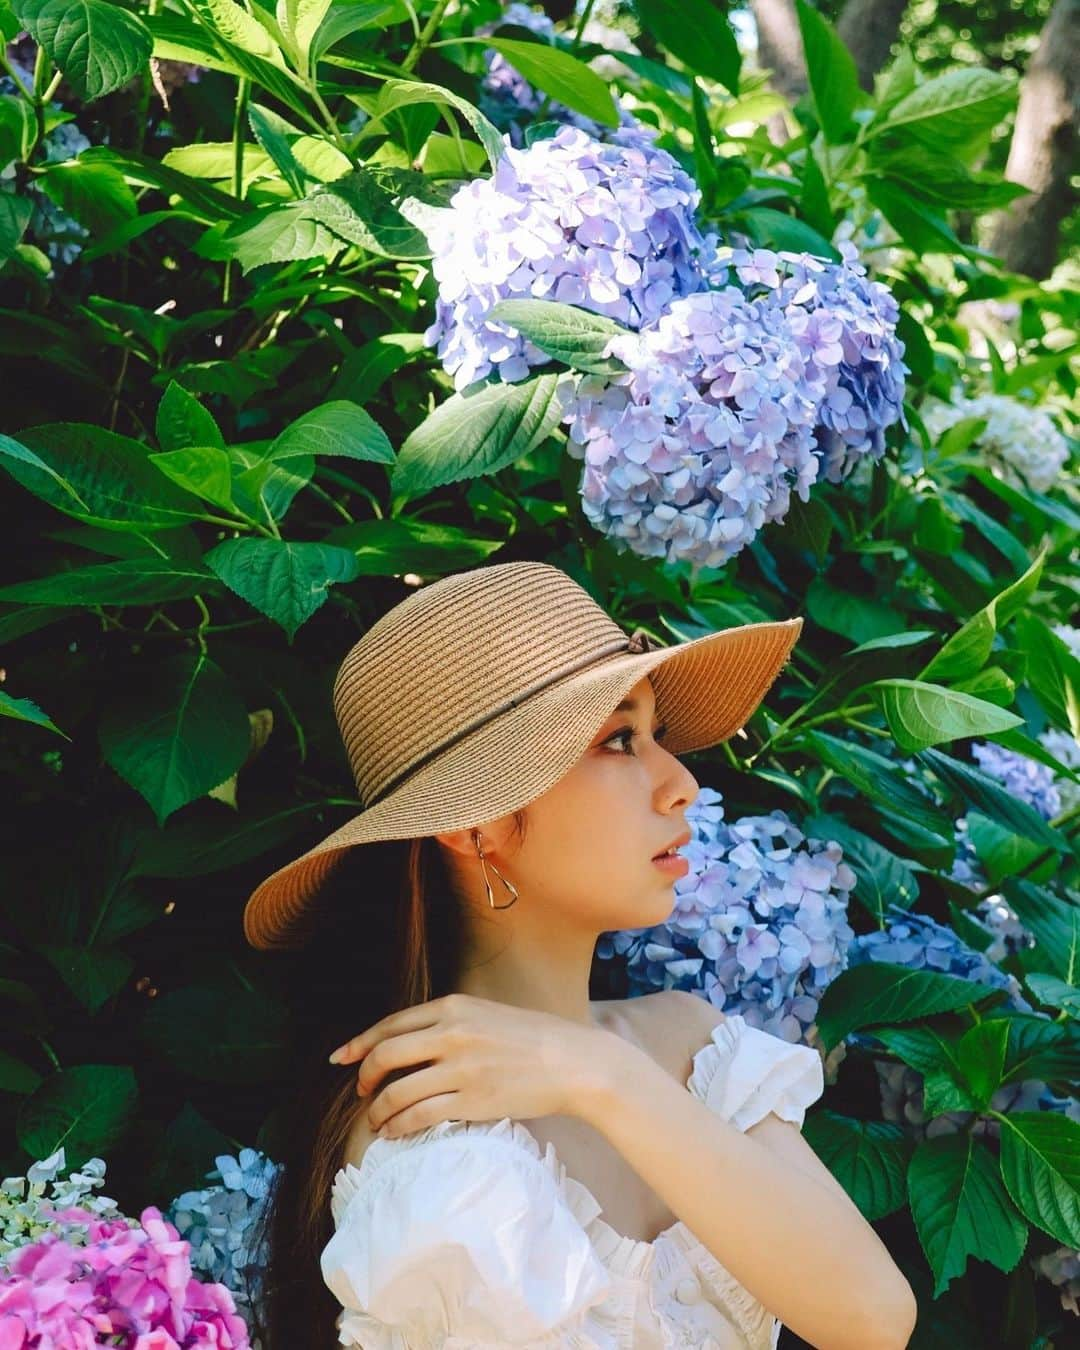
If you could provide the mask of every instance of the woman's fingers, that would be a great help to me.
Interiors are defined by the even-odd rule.
[[[387,1074],[399,1069],[434,1060],[436,1056],[437,1034],[430,1026],[418,1030],[387,1037],[371,1048],[357,1074],[357,1093],[361,1096],[369,1096],[375,1093],[383,1079]]]
[[[329,1057],[329,1062],[342,1064],[356,1061],[368,1053],[373,1046],[386,1037],[417,1029],[434,1025],[440,1017],[439,1001],[432,1001],[427,1003],[411,1006],[388,1015],[335,1049]]]
[[[404,1124],[402,1117],[415,1108],[426,1103],[430,1106],[445,1099],[451,1087],[450,1074],[443,1066],[433,1065],[427,1068],[415,1071],[387,1085],[369,1105],[367,1113],[370,1127],[375,1131],[388,1123],[395,1125]]]

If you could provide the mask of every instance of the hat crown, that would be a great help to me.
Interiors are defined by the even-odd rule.
[[[333,688],[334,711],[360,798],[367,806],[392,782],[440,744],[546,681],[625,651],[628,637],[581,585],[559,568],[539,562],[524,561],[492,565],[450,575],[419,589],[382,616],[351,648],[338,671]]]

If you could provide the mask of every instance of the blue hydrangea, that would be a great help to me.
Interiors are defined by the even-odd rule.
[[[907,430],[903,404],[906,374],[911,373],[903,360],[905,346],[895,333],[900,310],[893,292],[881,282],[869,279],[850,240],[839,244],[840,264],[805,253],[720,248],[715,284],[727,284],[735,276],[751,298],[761,295],[782,307],[814,382],[825,383],[816,428],[816,448],[823,462],[823,477],[834,484],[843,481],[863,459],[877,460],[884,454],[886,429],[897,421]]]
[[[982,771],[1000,783],[1015,797],[1035,809],[1044,819],[1049,820],[1059,814],[1062,808],[1060,794],[1055,782],[1055,776],[1051,768],[1034,759],[991,742],[972,743],[971,752]]]
[[[256,1149],[242,1148],[237,1157],[222,1155],[215,1158],[216,1168],[206,1174],[206,1179],[220,1184],[182,1193],[171,1202],[165,1216],[191,1245],[191,1268],[211,1281],[224,1284],[233,1292],[239,1313],[251,1327],[262,1291],[262,1271],[266,1263],[265,1236],[256,1226],[260,1221],[278,1166]]]
[[[597,529],[640,555],[710,567],[720,566],[749,543],[764,524],[785,519],[793,489],[804,502],[819,471],[813,432],[827,384],[820,370],[807,360],[781,308],[766,296],[748,300],[736,286],[698,292],[674,301],[639,332],[613,337],[606,350],[628,366],[626,373],[565,379],[558,390],[569,426],[568,454],[586,462],[579,488],[585,516]]]
[[[438,291],[435,320],[424,333],[460,389],[495,372],[506,382],[518,382],[550,358],[511,327],[486,319],[492,304],[506,298],[549,299],[583,307],[635,329],[659,316],[671,300],[704,287],[703,259],[712,259],[715,244],[701,235],[693,215],[701,195],[695,183],[670,154],[657,148],[601,143],[575,127],[568,126],[520,151],[508,146],[491,177],[473,180],[456,191],[447,210],[437,213],[426,225]]]
[[[517,149],[524,146],[526,128],[535,121],[545,103],[545,95],[528,81],[500,51],[488,50],[483,54],[487,72],[481,83],[478,107]],[[650,145],[660,133],[642,123],[615,97],[619,118],[619,127],[608,127],[552,98],[547,103],[542,119],[578,127],[593,138],[628,145]],[[476,30],[479,35],[487,35],[506,24],[525,27],[552,46],[556,45],[556,26],[549,16],[522,3],[511,3],[497,21]]]
[[[631,997],[671,987],[697,993],[720,1010],[742,1014],[748,1023],[794,1043],[808,1038],[823,991],[842,968],[853,932],[847,922],[848,893],[856,880],[837,843],[807,838],[782,811],[725,822],[721,793],[703,787],[686,815],[694,837],[683,852],[690,862],[690,874],[676,881],[674,908],[666,923],[645,929],[615,931],[600,936],[596,953],[601,960],[620,958],[625,962]]]

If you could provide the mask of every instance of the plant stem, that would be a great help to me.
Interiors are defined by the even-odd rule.
[[[251,82],[248,77],[242,76],[238,78],[233,121],[233,159],[231,188],[232,194],[239,200],[243,198],[243,172],[245,140],[245,121],[250,94]],[[222,293],[222,304],[228,304],[231,299],[232,291],[234,259],[227,259],[225,264]]]
[[[450,0],[436,0],[436,3],[424,27],[404,58],[401,65],[402,73],[410,74],[419,61],[424,51],[431,42],[449,6]]]

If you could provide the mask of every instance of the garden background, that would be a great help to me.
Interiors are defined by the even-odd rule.
[[[726,746],[695,758],[692,863],[668,925],[601,939],[593,973],[597,998],[682,987],[825,1056],[827,1088],[803,1132],[886,1242],[920,1299],[914,1347],[1040,1349],[1077,1343],[1080,1300],[1080,636],[1078,600],[1076,163],[1080,10],[1077,0],[825,2],[669,0],[508,7],[486,0],[0,0],[0,334],[6,562],[0,600],[4,901],[1,917],[0,1292],[33,1242],[60,1232],[75,1250],[88,1232],[49,1206],[78,1199],[103,1221],[157,1207],[189,1242],[196,1280],[225,1284],[257,1341],[259,1258],[251,1227],[274,1169],[275,1111],[293,1029],[282,1010],[290,957],[249,950],[239,920],[252,886],[359,810],[330,706],[332,675],[354,638],[418,584],[482,563],[534,557],[564,567],[626,628],[676,642],[742,622],[804,614],[804,636],[765,705]],[[163,1234],[137,1229],[147,1262]]]

